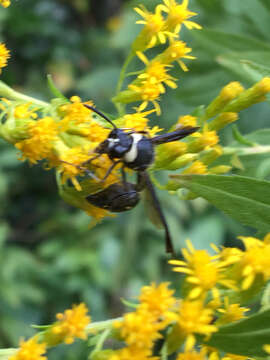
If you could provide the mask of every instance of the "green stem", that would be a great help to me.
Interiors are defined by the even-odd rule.
[[[258,146],[248,147],[224,147],[223,150],[223,154],[226,155],[230,155],[234,154],[241,155],[249,155],[265,153],[270,153],[270,146],[268,145],[256,145]]]
[[[7,360],[19,349],[13,348],[9,348],[7,349],[0,349],[0,359],[3,360]]]
[[[126,71],[129,64],[133,58],[134,57],[134,53],[132,50],[128,55],[123,65],[120,73],[118,82],[116,88],[116,96],[120,93],[123,83],[124,80],[126,76]],[[123,104],[122,104],[115,102],[115,105],[117,109],[120,116],[123,115],[124,110],[123,108]]]
[[[116,321],[120,321],[123,319],[120,317],[118,318],[113,319],[97,322],[91,323],[86,327],[86,331],[91,334],[94,330],[95,333],[96,331],[98,332],[102,330],[106,329],[112,326],[112,324]]]
[[[0,81],[0,96],[8,99],[15,100],[19,100],[32,103],[42,107],[46,107],[49,106],[49,103],[39,100],[29,96],[23,94],[16,91],[4,83],[5,82]]]

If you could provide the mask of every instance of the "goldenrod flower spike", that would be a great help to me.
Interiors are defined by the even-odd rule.
[[[43,342],[41,343],[38,342],[37,337],[34,337],[26,341],[23,341],[25,340],[20,341],[20,347],[16,353],[7,360],[45,360],[48,358],[45,356],[47,344]]]

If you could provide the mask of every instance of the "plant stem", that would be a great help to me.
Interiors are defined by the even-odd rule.
[[[30,102],[37,105],[42,107],[46,107],[49,106],[49,103],[36,99],[32,97],[28,96],[16,91],[4,83],[5,82],[0,81],[0,96],[8,99],[15,100],[21,100],[26,102]]]
[[[120,317],[118,318],[112,319],[98,322],[90,323],[86,328],[87,332],[91,334],[93,332],[100,331],[108,328],[112,326],[113,322],[117,321],[121,321],[123,319]]]
[[[124,80],[126,76],[126,71],[129,64],[133,58],[134,57],[134,53],[132,50],[128,55],[123,65],[120,73],[118,82],[116,88],[116,97],[121,90]],[[118,111],[119,115],[122,115],[124,111],[123,106],[124,105],[116,102],[115,101],[115,105]]]
[[[266,153],[270,153],[270,146],[268,145],[256,145],[258,146],[248,147],[224,147],[223,150],[223,154],[226,155],[236,154],[241,155],[248,155]]]

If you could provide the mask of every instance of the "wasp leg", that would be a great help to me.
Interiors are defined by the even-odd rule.
[[[80,170],[84,171],[84,173],[85,173],[94,179],[94,180],[99,181],[100,179],[96,177],[93,173],[94,172],[92,172],[86,168],[82,166],[71,163],[68,162],[60,159],[60,162],[73,166]]]
[[[107,171],[105,175],[101,181],[102,182],[104,182],[108,177],[116,165],[117,165],[121,162],[123,161],[121,160],[117,160],[119,161],[113,162],[113,163]]]
[[[91,158],[87,160],[82,163],[82,166],[87,166],[88,165],[94,160],[101,156],[101,154],[98,154],[96,155]]]

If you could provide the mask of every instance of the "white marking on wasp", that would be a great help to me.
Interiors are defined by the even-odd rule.
[[[129,163],[133,162],[136,158],[138,154],[137,146],[138,142],[142,139],[143,135],[136,133],[135,133],[130,136],[133,138],[133,142],[131,147],[129,151],[125,153],[124,158],[124,160],[128,163]]]
[[[119,143],[119,139],[115,138],[117,139],[112,138],[108,138],[109,144],[109,149],[111,149],[115,147],[113,146],[117,143]]]

